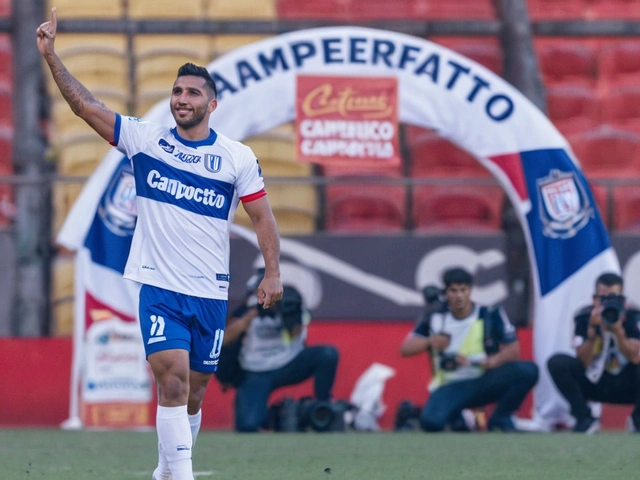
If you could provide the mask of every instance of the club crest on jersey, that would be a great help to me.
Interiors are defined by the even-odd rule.
[[[174,152],[175,146],[166,141],[165,139],[161,138],[158,143],[161,148],[166,152],[168,153],[172,153]]]
[[[102,197],[99,205],[97,211],[99,217],[107,228],[113,233],[120,236],[132,236],[136,224],[137,216],[137,209],[135,200],[136,194],[135,186],[132,167],[127,161],[123,161],[114,174],[105,192]]]
[[[206,169],[213,173],[217,173],[221,170],[221,166],[222,162],[221,156],[217,155],[209,154],[205,154],[205,160],[204,164]]]
[[[587,225],[590,219],[594,217],[594,211],[585,189],[579,181],[575,172],[563,172],[553,169],[548,176],[537,180],[537,184],[539,192],[539,208],[544,235],[551,238],[566,239],[575,236],[581,228]]]

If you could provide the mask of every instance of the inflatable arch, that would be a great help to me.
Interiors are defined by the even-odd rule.
[[[619,271],[619,265],[585,178],[567,142],[540,110],[511,85],[481,65],[450,50],[423,39],[388,31],[344,26],[297,31],[268,39],[235,50],[208,65],[219,89],[219,107],[211,118],[211,126],[232,138],[242,140],[294,120],[296,109],[296,79],[298,75],[384,77],[394,77],[398,79],[399,121],[431,129],[467,151],[492,173],[506,192],[516,209],[527,239],[534,282],[534,352],[541,374],[534,401],[537,418],[549,423],[563,419],[567,412],[567,405],[558,395],[547,373],[546,361],[551,354],[560,351],[570,352],[573,313],[588,300],[596,278],[602,271]],[[62,244],[80,246],[88,230],[72,220],[73,215],[92,206],[81,198],[68,219],[59,238]],[[84,189],[102,192],[113,170],[123,157],[115,150],[110,153]],[[174,126],[167,100],[155,105],[143,119]]]

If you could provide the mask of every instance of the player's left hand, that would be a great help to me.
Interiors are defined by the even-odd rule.
[[[283,293],[283,289],[281,281],[279,277],[274,278],[265,276],[259,285],[257,290],[258,302],[266,309],[272,306],[282,298]]]

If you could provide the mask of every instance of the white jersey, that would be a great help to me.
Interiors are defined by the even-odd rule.
[[[132,161],[135,181],[138,218],[126,267],[123,277],[142,283],[193,296],[224,300],[228,299],[229,273],[229,238],[230,228],[239,200],[246,202],[260,198],[266,194],[259,164],[250,148],[213,131],[207,139],[195,142],[181,138],[176,129],[142,121],[136,118],[117,115],[116,120],[114,145]]]

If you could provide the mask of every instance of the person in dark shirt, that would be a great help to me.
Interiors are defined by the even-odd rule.
[[[443,279],[446,300],[440,304],[440,308],[428,309],[423,317],[401,344],[401,355],[408,356],[429,352],[432,364],[433,379],[429,387],[431,394],[420,415],[420,426],[427,431],[442,431],[449,423],[455,431],[463,411],[498,402],[488,423],[489,430],[515,431],[515,427],[512,416],[538,379],[538,369],[534,362],[520,360],[519,344],[514,329],[502,308],[481,306],[472,302],[470,297],[473,280],[471,274],[462,268],[456,268],[445,272]]]
[[[596,433],[600,427],[600,421],[593,416],[587,401],[622,404],[631,404],[635,406],[626,426],[629,431],[640,431],[640,331],[638,325],[640,318],[640,311],[629,308],[623,295],[623,279],[615,273],[604,273],[597,278],[593,298],[593,304],[580,310],[574,317],[575,329],[573,345],[576,350],[576,357],[562,353],[554,354],[548,361],[548,368],[555,385],[568,402],[576,421],[573,431],[585,433]]]

